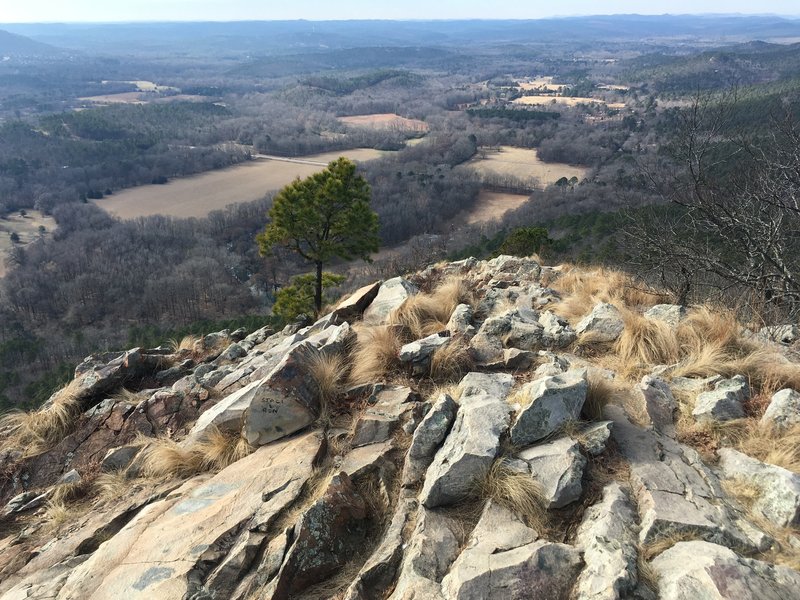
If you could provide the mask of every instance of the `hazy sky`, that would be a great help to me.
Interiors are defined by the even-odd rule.
[[[647,14],[678,13],[770,13],[789,15],[800,15],[800,0],[603,0],[466,0],[291,0],[287,1],[265,0],[0,0],[0,22],[106,21],[183,20],[362,19],[536,18],[560,15],[631,13]]]

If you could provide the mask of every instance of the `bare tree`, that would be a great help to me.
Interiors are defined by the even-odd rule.
[[[773,117],[768,130],[741,129],[736,122],[741,106],[734,92],[721,99],[697,96],[691,106],[679,113],[677,134],[666,157],[647,170],[648,180],[666,204],[632,212],[627,234],[629,256],[641,272],[657,278],[674,292],[681,302],[705,296],[713,289],[731,299],[731,294],[748,294],[772,309],[792,317],[800,316],[800,205],[797,200],[800,187],[800,134],[788,113],[781,118]]]

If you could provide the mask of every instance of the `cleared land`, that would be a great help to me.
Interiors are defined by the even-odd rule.
[[[375,114],[340,117],[339,121],[350,126],[377,129],[384,129],[402,131],[427,132],[429,128],[427,124],[423,121],[414,119],[410,119],[391,113],[383,113],[381,114]]]
[[[529,200],[529,196],[525,195],[507,193],[493,192],[484,190],[481,191],[475,206],[466,216],[466,223],[471,224],[481,223],[497,219],[503,216],[506,212],[517,208]]]
[[[520,89],[527,90],[559,91],[569,86],[562,84],[557,84],[553,83],[553,77],[542,77],[531,79],[521,80],[517,82]]]
[[[570,180],[573,176],[581,180],[586,176],[588,169],[582,167],[560,163],[546,163],[540,160],[536,150],[506,146],[502,146],[496,149],[482,149],[478,156],[467,163],[468,167],[483,175],[510,176],[520,180],[527,181],[534,177],[538,181],[540,186],[546,187],[553,184],[563,176]],[[486,158],[480,157],[482,153]]]
[[[626,107],[625,103],[609,103],[604,100],[595,98],[585,97],[549,96],[523,96],[512,101],[513,104],[532,106],[539,106],[556,104],[560,104],[568,106],[576,106],[580,104],[600,104],[605,105],[612,109],[623,109]]]
[[[17,233],[20,238],[19,244],[24,245],[40,237],[39,227],[44,226],[48,235],[56,226],[54,219],[35,210],[28,210],[26,217],[21,217],[17,212],[0,219],[0,277],[5,276],[6,272],[5,262],[8,251],[15,245],[10,239],[10,234]]]
[[[121,191],[94,203],[108,212],[123,219],[129,219],[158,214],[184,218],[193,217],[203,217],[213,210],[221,209],[230,204],[257,200],[270,191],[278,190],[298,177],[306,177],[320,170],[329,162],[343,155],[359,163],[381,157],[386,153],[372,149],[355,149],[341,152],[331,152],[290,159],[276,159],[260,158],[228,168],[175,179],[164,185],[146,185]]]
[[[160,95],[149,92],[124,92],[113,94],[85,97],[80,98],[81,101],[94,104],[145,104],[157,102],[174,102],[178,101],[195,102],[207,101],[208,98],[196,95],[180,94],[165,96]]]

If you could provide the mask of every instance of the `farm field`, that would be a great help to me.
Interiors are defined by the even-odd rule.
[[[0,220],[0,277],[5,276],[6,272],[5,260],[8,252],[14,245],[9,236],[13,233],[17,233],[20,238],[20,244],[24,245],[40,237],[39,226],[45,226],[47,234],[51,232],[57,227],[54,219],[35,210],[28,210],[25,218],[15,212]]]
[[[361,115],[344,117],[339,117],[338,120],[346,125],[376,129],[384,129],[404,131],[427,132],[429,128],[427,124],[423,121],[415,119],[410,119],[391,113],[384,113],[380,114]]]
[[[481,174],[488,175],[506,175],[522,180],[537,179],[541,187],[546,187],[553,184],[562,177],[569,179],[574,176],[581,180],[586,176],[588,169],[582,167],[561,163],[546,163],[540,160],[535,149],[518,148],[509,146],[502,146],[497,149],[483,149],[486,158],[476,157],[469,161],[465,166]]]
[[[521,80],[516,83],[521,90],[534,90],[559,91],[568,86],[553,83],[554,77],[542,77],[540,78]]]
[[[368,161],[383,156],[386,152],[364,148],[338,152],[331,152],[290,159],[283,159],[260,157],[246,163],[227,168],[172,180],[164,185],[146,185],[120,191],[111,196],[94,202],[109,213],[123,219],[130,219],[157,214],[184,218],[205,216],[210,212],[234,203],[249,202],[263,197],[267,192],[277,190],[289,183],[297,177],[307,177],[342,155],[358,162]]]
[[[529,196],[519,194],[496,192],[482,190],[475,206],[466,216],[466,221],[469,225],[495,220],[503,216],[506,212],[517,208],[529,200]]]
[[[606,105],[610,108],[615,109],[621,109],[625,108],[625,103],[608,103],[603,100],[594,98],[584,97],[550,96],[523,96],[512,101],[513,104],[532,106],[538,106],[554,104],[560,104],[568,106],[576,106],[580,104],[589,104],[593,103]]]

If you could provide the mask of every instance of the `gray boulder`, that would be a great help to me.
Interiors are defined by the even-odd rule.
[[[399,353],[399,361],[406,363],[410,363],[412,367],[412,372],[416,375],[422,375],[430,372],[430,363],[432,354],[438,349],[448,345],[453,340],[449,336],[436,333],[419,340],[403,345]]]
[[[453,311],[447,324],[446,328],[451,335],[460,334],[470,336],[475,333],[475,328],[471,323],[473,316],[473,310],[468,304],[459,304]]]
[[[402,386],[391,386],[378,391],[375,395],[375,402],[367,407],[356,423],[354,434],[351,444],[356,447],[387,441],[399,427],[404,414],[412,409],[411,401],[416,397],[410,388]]]
[[[556,600],[567,600],[582,563],[579,550],[563,544],[553,544],[543,540],[536,542],[537,533],[523,524],[513,513],[493,503],[489,503],[474,530],[466,547],[442,581],[442,590],[446,598],[453,600],[528,600],[535,589],[536,596]]]
[[[563,374],[538,379],[523,386],[520,393],[528,397],[529,402],[519,413],[511,429],[511,443],[520,447],[532,444],[555,432],[568,421],[578,420],[588,389],[586,371],[582,369],[573,369]]]
[[[780,527],[795,526],[800,524],[800,476],[780,467],[764,463],[730,448],[719,449],[720,462],[719,467],[726,478],[746,482],[759,490],[760,494],[754,505],[769,521]]]
[[[421,480],[425,471],[432,461],[436,451],[445,439],[452,425],[458,410],[458,404],[447,394],[442,394],[417,427],[412,438],[403,472],[402,482],[404,487],[413,486]]]
[[[769,404],[760,422],[766,425],[773,425],[781,429],[800,424],[800,393],[792,389],[783,389],[773,395]]]
[[[577,440],[585,452],[593,456],[598,456],[604,452],[613,428],[613,421],[599,421],[601,422],[589,423],[580,430]]]
[[[643,377],[638,388],[643,397],[645,408],[654,427],[660,431],[664,432],[673,428],[675,415],[678,409],[678,404],[668,384],[663,379],[656,377],[648,376]]]
[[[599,303],[594,307],[590,313],[579,322],[575,329],[577,335],[591,334],[592,340],[598,342],[613,342],[619,337],[624,329],[624,321],[620,312],[614,305],[606,303]]]
[[[586,460],[580,452],[578,443],[567,437],[563,437],[548,443],[534,446],[519,453],[517,458],[526,462],[530,469],[530,473],[541,486],[543,495],[548,503],[548,508],[561,508],[579,499],[582,491],[581,481],[586,464]]]
[[[749,388],[746,378],[740,374],[732,378],[720,381],[715,386],[715,390],[699,394],[696,400],[694,409],[692,413],[696,420],[701,423],[716,422],[723,422],[745,417],[743,402],[749,398]]]
[[[660,304],[654,306],[645,312],[644,316],[649,319],[662,321],[674,328],[678,327],[681,321],[686,317],[687,311],[686,307],[680,305],[664,304]]]
[[[548,310],[540,314],[538,321],[543,328],[542,333],[542,345],[548,348],[564,348],[574,342],[577,336],[575,331],[571,328],[566,320],[559,317]]]
[[[615,600],[629,596],[637,584],[637,537],[635,532],[637,516],[633,505],[618,483],[614,482],[604,488],[601,501],[587,509],[577,533],[576,545],[583,550],[586,566],[578,579],[577,588],[577,596],[583,600]]]
[[[510,419],[510,409],[505,400],[505,396],[495,393],[499,390],[506,389],[507,378],[471,373],[462,381],[461,388],[460,407],[451,430],[428,470],[420,497],[422,503],[428,508],[454,503],[476,494],[475,481],[489,469],[499,450],[501,437],[507,432]]]
[[[716,544],[702,541],[688,541],[675,544],[652,561],[652,565],[658,576],[659,584],[659,598],[663,600],[696,600],[700,599],[731,600],[786,600],[800,597],[800,573],[788,568],[738,556],[732,550]]]
[[[400,277],[396,277],[388,280],[381,285],[375,297],[363,313],[363,322],[369,325],[376,325],[385,323],[392,311],[400,307],[407,298],[418,293],[418,288],[406,280]]]

